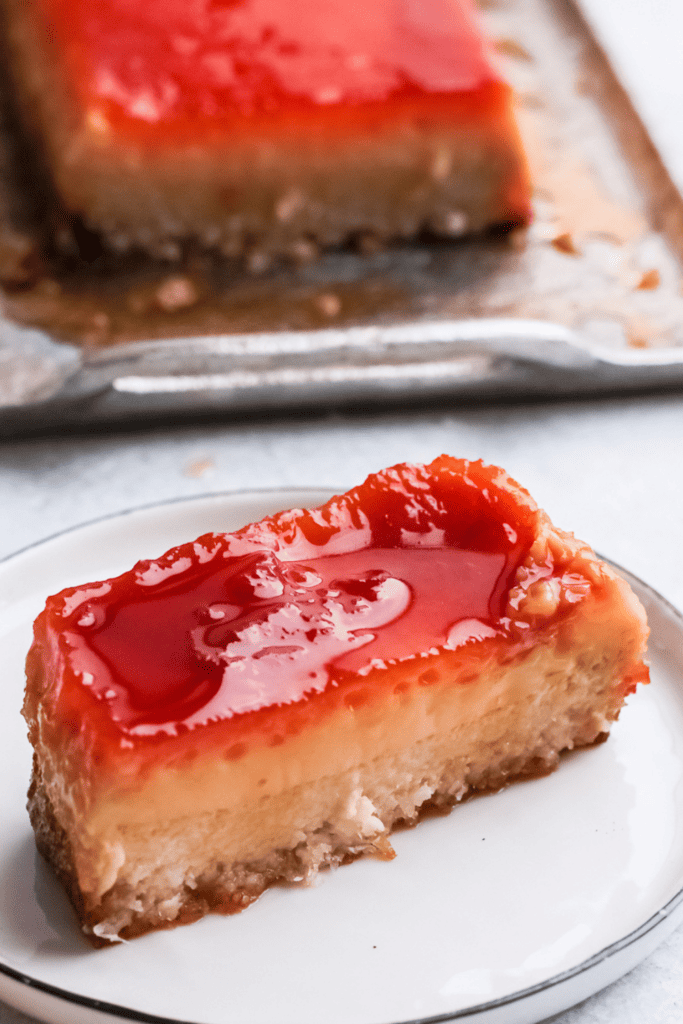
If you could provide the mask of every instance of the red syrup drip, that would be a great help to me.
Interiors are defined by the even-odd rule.
[[[428,467],[399,467],[369,478],[361,487],[319,509],[281,513],[232,535],[208,535],[105,583],[67,591],[47,601],[49,631],[57,635],[66,658],[64,678],[75,714],[89,716],[88,701],[99,722],[108,720],[117,732],[136,740],[191,731],[215,721],[251,720],[251,712],[295,703],[305,707],[325,692],[363,678],[376,667],[482,641],[506,630],[505,607],[518,568],[534,536],[535,506],[522,492],[507,489],[499,471],[443,458]]]
[[[282,109],[382,103],[395,96],[433,94],[449,95],[478,89],[496,80],[469,0],[370,0],[364,3],[274,0],[145,0],[42,0],[42,14],[67,64],[71,93],[79,97],[82,108],[104,111],[111,124],[138,124],[148,135],[161,137],[165,126],[199,123],[220,125],[237,115],[253,125]]]

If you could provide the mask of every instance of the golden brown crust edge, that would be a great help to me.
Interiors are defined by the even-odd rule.
[[[79,886],[70,839],[58,821],[51,802],[40,777],[40,769],[34,754],[33,768],[27,804],[30,819],[34,832],[37,849],[54,871],[59,881],[63,885],[79,921],[84,935],[95,948],[111,946],[111,940],[99,936],[93,929],[102,921],[104,915],[87,907],[85,898]],[[141,918],[121,933],[120,938],[124,940],[131,939],[155,930],[167,929],[196,921],[210,912],[237,913],[259,897],[268,885],[264,885],[258,891],[230,900],[224,894],[221,899],[218,893],[213,900],[208,893],[193,893],[188,890],[188,895],[177,918],[172,921],[152,921]]]
[[[194,922],[210,913],[235,914],[245,909],[273,885],[302,882],[302,866],[295,850],[275,851],[274,866],[245,865],[252,881],[249,887],[230,891],[220,886],[184,890],[180,910],[173,920],[165,920],[154,914],[138,916],[114,938],[100,936],[95,929],[110,913],[117,894],[110,889],[99,905],[89,908],[79,885],[69,836],[57,820],[51,801],[43,785],[39,765],[34,754],[32,778],[28,794],[28,808],[38,850],[54,871],[69,897],[86,939],[95,949],[110,946],[112,941],[129,940],[157,930],[166,930]],[[433,814],[449,814],[456,805],[482,795],[496,793],[513,783],[548,776],[558,768],[563,751],[557,752],[550,762],[534,751],[525,758],[518,758],[511,764],[495,767],[470,782],[467,792],[459,797],[437,792],[420,806],[412,819],[398,817],[389,827],[390,834],[404,827],[412,827]],[[319,866],[324,868],[349,863],[365,855],[372,855],[391,860],[395,855],[388,838],[384,835],[369,841],[362,847],[336,848]],[[600,732],[589,738],[575,738],[574,749],[602,744],[609,737],[609,732]],[[258,881],[253,877],[260,872]]]

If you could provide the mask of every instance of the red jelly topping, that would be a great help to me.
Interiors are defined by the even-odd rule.
[[[209,130],[240,118],[255,127],[278,111],[383,102],[392,97],[430,93],[450,94],[474,90],[495,79],[469,0],[368,0],[358,3],[279,0],[89,0],[40,0],[45,20],[65,65],[69,88],[83,111],[124,131],[143,127],[145,139],[181,134],[202,124]]]
[[[60,707],[69,720],[96,719],[127,744],[191,732],[209,724],[249,722],[263,711],[287,705],[313,706],[389,665],[427,655],[480,646],[509,629],[504,615],[510,588],[534,537],[538,513],[530,498],[498,470],[443,457],[427,467],[401,466],[369,478],[362,486],[316,510],[286,512],[231,535],[208,535],[104,583],[66,590],[50,600],[35,629],[39,645],[45,626],[62,653]]]
[[[194,726],[271,705],[295,702],[311,692],[321,692],[338,673],[363,670],[373,658],[386,662],[446,644],[451,633],[462,643],[471,635],[489,635],[501,614],[501,599],[508,589],[516,551],[485,553],[440,548],[392,549],[371,547],[357,553],[287,563],[270,552],[212,561],[210,575],[201,564],[181,574],[179,580],[142,590],[131,579],[101,600],[86,602],[70,619],[68,626],[76,660],[90,665],[89,650],[100,660],[91,673],[93,695],[110,703],[112,717],[133,734],[150,734],[166,723]],[[465,619],[466,629],[453,629]]]

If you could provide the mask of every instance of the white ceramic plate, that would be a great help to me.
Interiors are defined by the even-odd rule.
[[[463,1020],[478,1024],[531,1024],[574,1004],[619,977],[646,956],[683,918],[683,619],[663,599],[639,581],[630,579],[649,610],[653,683],[631,699],[607,744],[565,757],[557,773],[463,805],[446,818],[431,819],[394,837],[398,857],[390,863],[366,859],[327,874],[315,889],[273,889],[243,915],[208,918],[192,926],[146,936],[131,943],[95,952],[82,939],[64,894],[35,853],[24,802],[31,758],[19,710],[31,623],[47,595],[69,585],[106,577],[208,530],[232,529],[280,508],[323,501],[327,493],[301,491],[215,496],[166,504],[94,522],[31,547],[0,564],[0,644],[4,689],[0,736],[0,998],[52,1024],[89,1024],[117,1019],[225,1024],[391,1024],[408,1021]]]

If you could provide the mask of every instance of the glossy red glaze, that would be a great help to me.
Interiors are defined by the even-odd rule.
[[[531,499],[498,469],[443,457],[427,467],[399,466],[368,478],[362,486],[316,510],[285,512],[230,535],[209,534],[111,580],[68,590],[52,598],[36,624],[36,646],[58,677],[50,699],[62,721],[90,722],[105,747],[146,745],[170,736],[187,736],[222,722],[229,729],[232,743],[260,729],[277,736],[342,700],[353,706],[359,682],[381,690],[386,667],[442,652],[474,651],[509,630],[504,615],[510,588],[534,538],[539,513]]]
[[[236,123],[254,132],[279,113],[380,105],[430,94],[444,97],[476,91],[496,80],[469,0],[370,0],[364,3],[276,0],[65,0],[37,0],[65,70],[68,88],[86,117],[111,125],[115,131],[163,144],[199,130],[202,141]]]
[[[124,730],[143,736],[182,723],[190,727],[275,704],[290,704],[324,688],[341,673],[363,670],[373,658],[387,662],[446,644],[452,627],[463,619],[470,620],[471,634],[486,633],[501,617],[501,592],[506,592],[516,549],[494,554],[441,548],[393,549],[369,547],[360,552],[287,563],[270,553],[213,559],[209,568],[196,564],[166,585],[142,588],[130,577],[115,585],[106,597],[85,602],[65,623],[74,652],[73,663],[90,666],[94,696],[109,703],[112,716]]]

